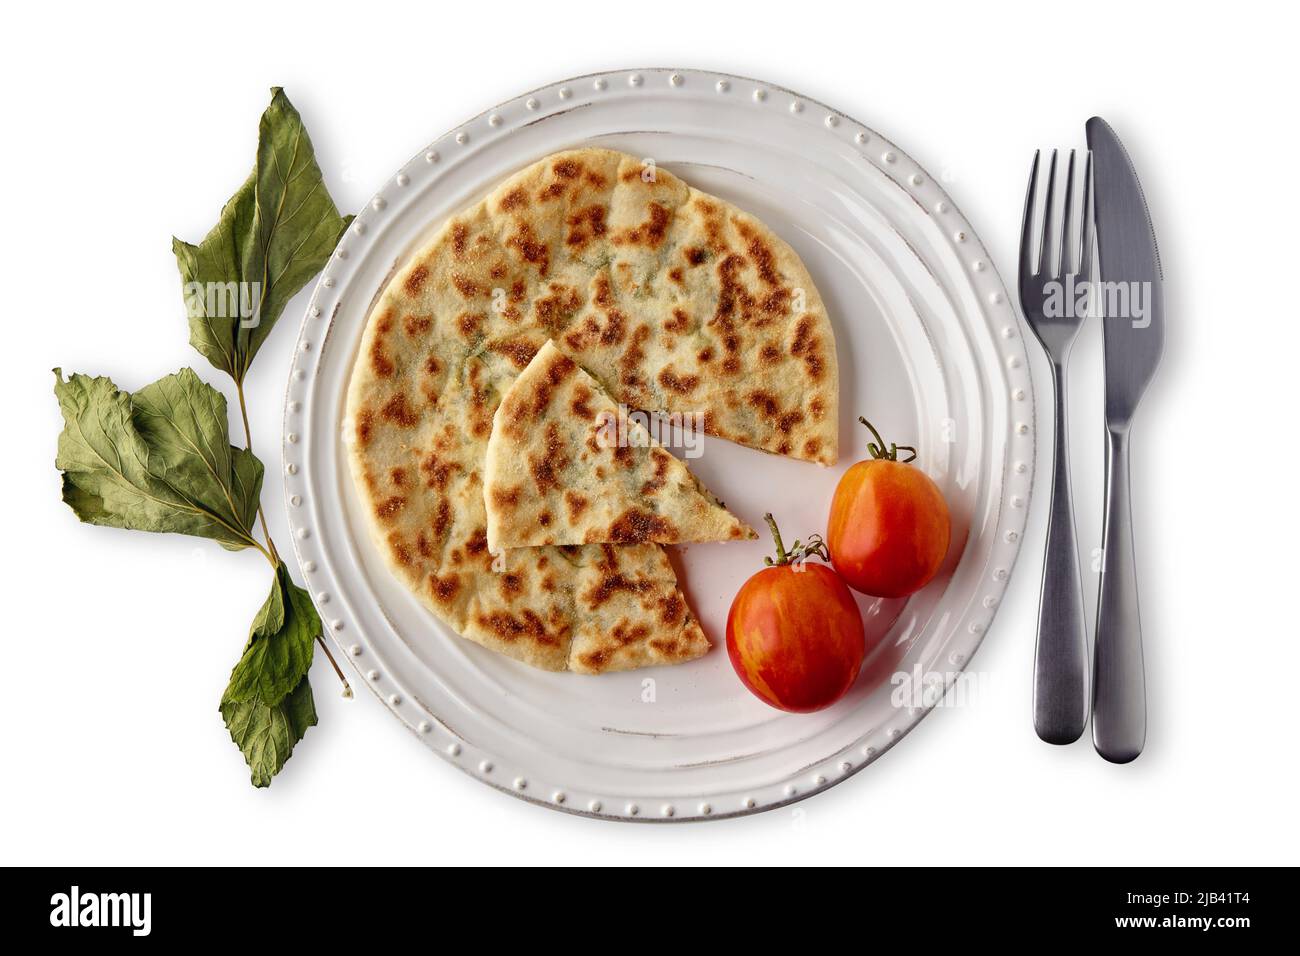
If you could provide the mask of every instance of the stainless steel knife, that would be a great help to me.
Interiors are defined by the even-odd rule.
[[[1093,695],[1093,738],[1096,751],[1107,760],[1123,764],[1134,759],[1142,752],[1146,735],[1145,680],[1132,523],[1129,458],[1133,415],[1154,373],[1163,348],[1164,328],[1162,270],[1147,204],[1129,156],[1110,126],[1097,116],[1086,123],[1087,141],[1093,156],[1095,219],[1100,282],[1093,289],[1104,318],[1105,412],[1107,435],[1107,470],[1102,551],[1102,569],[1095,640]]]

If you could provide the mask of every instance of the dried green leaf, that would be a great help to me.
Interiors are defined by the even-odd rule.
[[[312,660],[315,640],[322,632],[321,622],[307,592],[293,583],[286,565],[280,562],[270,593],[254,620],[243,656],[233,670],[223,699],[233,702],[246,702],[256,698],[269,705],[278,704],[299,682],[309,669]]]
[[[272,101],[260,120],[257,156],[254,171],[224,207],[218,222],[198,246],[173,238],[173,249],[182,277],[192,343],[213,365],[240,381],[290,299],[324,266],[353,217],[342,217],[327,190],[302,118],[279,87],[272,90]]]
[[[109,378],[73,374],[66,382],[57,368],[55,388],[64,419],[55,466],[63,472],[63,499],[87,523],[137,530],[188,534],[212,539],[231,549],[255,546],[252,531],[264,469],[250,451],[230,447],[225,398],[187,368],[145,387],[133,396],[118,389]]]
[[[255,787],[266,787],[289,759],[296,744],[317,721],[309,679],[304,675],[295,688],[276,705],[266,705],[258,696],[240,703],[223,697],[219,708],[234,743],[240,748],[251,771],[251,781]]]

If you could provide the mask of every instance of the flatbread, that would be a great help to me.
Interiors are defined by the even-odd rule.
[[[606,150],[584,149],[549,156],[511,177],[484,200],[452,218],[396,272],[372,308],[351,379],[346,410],[351,467],[374,534],[393,571],[433,612],[470,640],[537,667],[593,673],[688,660],[705,652],[709,644],[683,599],[663,549],[653,544],[520,549],[495,560],[487,548],[483,469],[493,418],[501,397],[549,338],[602,382],[614,398],[632,407],[701,414],[708,432],[761,449],[828,464],[835,460],[838,379],[833,336],[821,299],[797,256],[754,218],[631,156]]]
[[[489,551],[542,545],[683,543],[754,539],[756,532],[725,509],[680,460],[664,449],[626,409],[621,409],[585,371],[548,341],[505,393],[496,413],[487,448],[484,476]]]

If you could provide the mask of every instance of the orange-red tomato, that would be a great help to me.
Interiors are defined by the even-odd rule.
[[[950,536],[950,516],[944,497],[934,481],[913,465],[886,458],[859,461],[841,477],[831,504],[827,530],[827,543],[835,570],[853,588],[867,595],[889,598],[905,597],[921,589],[936,575],[946,555]]]
[[[799,713],[811,712],[830,706],[847,692],[859,674],[865,651],[862,618],[851,592],[831,568],[823,564],[807,563],[770,567],[756,573],[742,586],[731,606],[726,627],[726,643],[731,662],[744,685],[763,701],[779,709]]]

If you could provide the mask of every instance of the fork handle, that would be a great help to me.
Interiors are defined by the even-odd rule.
[[[1039,619],[1034,665],[1033,713],[1035,730],[1041,739],[1052,744],[1068,744],[1080,738],[1087,720],[1087,640],[1081,578],[1069,472],[1068,436],[1064,361],[1052,361],[1055,414],[1055,433],[1053,459],[1053,477],[1039,609]]]
[[[1146,733],[1145,683],[1131,510],[1128,429],[1108,429],[1105,520],[1102,545],[1103,570],[1100,588],[1096,635],[1093,713],[1093,736],[1096,752],[1109,761],[1123,764],[1136,758],[1143,749]]]

